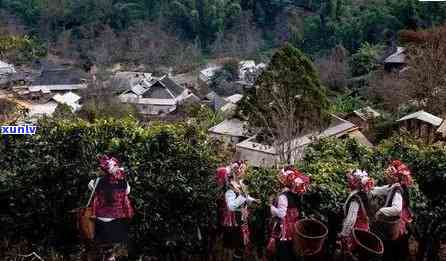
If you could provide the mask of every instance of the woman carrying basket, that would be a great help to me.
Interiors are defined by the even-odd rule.
[[[342,230],[339,236],[341,243],[343,254],[346,259],[353,259],[353,250],[355,249],[356,245],[353,238],[353,229],[359,229],[369,231],[369,220],[368,216],[369,206],[369,202],[367,193],[369,193],[375,184],[372,179],[368,177],[368,173],[360,170],[356,170],[347,174],[348,184],[351,191],[344,205],[344,218]]]
[[[408,242],[409,238],[408,233],[407,226],[412,220],[412,214],[410,207],[409,189],[413,182],[410,170],[406,165],[399,160],[393,160],[385,172],[385,177],[388,185],[377,187],[371,191],[374,196],[386,196],[385,206],[378,210],[375,216],[377,221],[384,220],[398,220],[397,226],[394,233],[387,238],[383,238],[384,246],[384,255],[383,260],[402,261],[407,259],[409,255],[409,249]]]
[[[295,232],[295,226],[299,219],[300,195],[306,191],[311,179],[293,167],[286,167],[279,172],[279,180],[283,187],[282,191],[276,200],[272,200],[270,208],[273,219],[271,235],[267,248],[270,256],[275,256],[276,260],[281,261],[294,261],[299,259],[293,248],[293,239]]]
[[[98,247],[107,253],[107,261],[115,260],[115,255],[114,250],[121,245],[125,245],[128,240],[128,222],[134,213],[128,197],[131,188],[126,180],[126,174],[123,169],[119,165],[119,161],[115,158],[106,156],[102,156],[99,160],[100,167],[106,175],[91,181],[88,186],[94,193],[92,206],[93,218],[95,218],[95,231],[94,240]]]

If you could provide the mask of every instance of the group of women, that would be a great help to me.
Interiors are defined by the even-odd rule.
[[[342,231],[337,235],[345,257],[355,260],[354,252],[357,245],[353,237],[353,230],[357,229],[369,231],[373,220],[393,219],[398,220],[399,224],[397,235],[392,238],[383,238],[384,244],[384,255],[383,260],[395,261],[406,260],[408,253],[408,240],[407,225],[413,220],[409,205],[409,189],[413,182],[409,168],[399,160],[393,160],[385,171],[386,185],[379,187],[375,187],[373,179],[363,170],[348,171],[346,178],[351,192],[344,205],[344,218]],[[116,158],[103,155],[99,160],[99,166],[105,174],[91,181],[88,186],[92,192],[92,211],[96,226],[94,241],[108,250],[105,260],[110,261],[116,260],[115,254],[112,250],[116,244],[128,242],[128,221],[133,216],[134,212],[128,196],[130,192],[130,186],[127,181],[125,172]],[[223,245],[234,261],[243,259],[244,252],[250,244],[249,214],[249,205],[259,203],[259,200],[250,196],[243,178],[247,168],[246,162],[236,161],[228,165],[217,169],[216,180],[221,192],[217,202],[219,223],[222,233]],[[270,199],[271,224],[269,238],[267,245],[267,252],[270,259],[279,261],[294,260],[300,260],[293,249],[293,238],[296,232],[296,223],[302,218],[300,213],[301,195],[306,192],[310,184],[310,178],[298,170],[292,167],[286,167],[279,172],[278,176],[282,189],[278,195]],[[376,213],[371,213],[370,201],[373,196],[384,197],[385,202]]]
[[[356,260],[355,250],[358,246],[352,234],[355,229],[369,231],[374,229],[372,224],[379,224],[377,220],[394,220],[397,225],[397,232],[391,237],[383,237],[384,253],[382,259],[388,261],[407,260],[409,253],[407,226],[413,220],[409,205],[409,189],[413,182],[410,171],[406,165],[398,160],[393,160],[385,171],[386,186],[375,187],[374,180],[368,176],[367,171],[359,170],[349,171],[346,176],[348,186],[351,191],[344,205],[344,219],[342,229],[338,236],[344,260]],[[242,260],[244,251],[249,244],[249,229],[248,222],[249,216],[248,205],[259,202],[248,194],[243,178],[246,168],[245,162],[237,161],[218,169],[216,177],[217,182],[223,192],[219,202],[219,218],[222,228],[224,247],[233,253],[232,260]],[[282,186],[282,190],[276,198],[270,200],[270,209],[272,221],[269,229],[270,233],[267,248],[269,259],[281,261],[294,260],[299,260],[293,246],[293,238],[295,234],[296,224],[301,217],[300,213],[301,195],[306,192],[311,179],[298,170],[292,167],[286,167],[280,171],[278,178]],[[385,202],[376,213],[372,213],[371,199],[375,197],[383,197]],[[383,228],[375,227],[378,231]]]

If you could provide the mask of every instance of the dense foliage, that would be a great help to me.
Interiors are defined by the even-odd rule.
[[[101,153],[110,153],[120,158],[129,174],[132,190],[131,196],[137,211],[132,226],[131,238],[137,253],[157,255],[166,250],[166,241],[174,242],[186,251],[198,251],[206,240],[207,231],[216,221],[215,204],[216,190],[213,178],[215,167],[224,160],[206,139],[202,130],[186,124],[154,124],[149,128],[140,127],[133,119],[122,120],[100,120],[90,123],[80,120],[52,120],[42,121],[37,135],[31,137],[15,136],[2,136],[0,160],[2,164],[0,179],[0,202],[4,207],[0,215],[2,234],[11,240],[22,239],[37,243],[47,249],[51,246],[60,251],[70,252],[70,246],[76,245],[76,232],[73,225],[73,215],[68,211],[79,206],[87,199],[86,183],[98,173],[96,156]],[[445,197],[441,192],[446,184],[444,172],[446,159],[446,150],[442,147],[425,145],[403,138],[395,138],[387,141],[374,150],[363,147],[352,140],[324,139],[308,147],[303,161],[297,167],[311,177],[312,183],[309,191],[303,198],[302,213],[306,216],[314,216],[327,223],[331,231],[329,244],[333,243],[342,219],[342,205],[348,193],[345,174],[349,169],[360,168],[367,170],[378,184],[383,184],[383,171],[390,159],[399,158],[406,162],[412,170],[417,184],[411,192],[412,207],[416,215],[413,230],[422,243],[422,250],[427,253],[435,253],[439,240],[446,232],[442,222],[446,215],[444,204]],[[277,170],[250,168],[246,178],[252,195],[263,202],[252,210],[253,239],[257,247],[264,247],[269,214],[267,202],[271,195],[277,195],[280,187],[277,181]],[[198,240],[198,228],[204,237],[202,242]]]
[[[109,0],[101,1],[89,0],[67,1],[31,0],[2,0],[0,4],[0,9],[4,9],[21,18],[31,31],[37,33],[46,40],[58,40],[64,31],[73,35],[73,39],[93,38],[110,27],[115,33],[125,31],[140,22],[148,23],[157,22],[165,30],[174,32],[182,39],[199,42],[201,47],[207,50],[222,36],[231,37],[227,33],[234,29],[244,31],[239,27],[244,17],[249,17],[249,27],[255,31],[257,27],[268,46],[273,46],[284,41],[289,41],[298,46],[308,53],[315,53],[328,50],[340,43],[349,50],[356,50],[363,42],[378,43],[392,38],[398,30],[429,26],[444,22],[446,15],[446,4],[437,2],[426,3],[413,0],[379,0],[360,2],[355,1],[323,0],[310,1],[306,0],[259,0],[255,1],[249,0],[141,0],[121,1]],[[231,38],[237,41],[249,39],[250,35],[243,38]],[[242,44],[251,44],[246,41]]]
[[[371,72],[377,69],[379,64],[378,58],[380,58],[383,47],[378,45],[373,46],[367,43],[362,44],[357,53],[353,54],[351,58],[350,66],[353,70],[351,72],[352,76],[360,76]]]
[[[239,113],[242,117],[246,118],[252,128],[265,129],[273,136],[279,133],[284,128],[291,130],[293,135],[320,127],[327,120],[328,116],[327,112],[329,105],[325,89],[322,85],[314,66],[310,60],[299,50],[290,45],[286,45],[274,54],[268,67],[259,77],[256,82],[256,88],[249,89],[239,105]],[[289,120],[293,120],[292,125],[286,125]]]
[[[360,109],[364,106],[364,102],[358,97],[352,96],[348,95],[350,96],[339,96],[331,103],[330,112],[333,113],[350,113],[356,110]]]
[[[298,165],[299,169],[311,177],[312,183],[310,189],[303,198],[303,214],[309,216],[314,216],[322,220],[330,227],[329,244],[333,243],[336,236],[336,231],[340,231],[343,216],[342,209],[343,204],[348,194],[347,184],[345,175],[348,170],[359,168],[366,170],[375,180],[378,185],[384,185],[383,175],[385,168],[390,160],[398,158],[407,163],[412,171],[416,184],[411,190],[411,207],[415,214],[415,220],[411,229],[413,236],[420,241],[420,253],[430,260],[435,260],[439,245],[439,241],[446,236],[446,228],[443,221],[446,216],[446,209],[443,203],[446,199],[442,190],[445,186],[444,163],[446,151],[443,147],[424,145],[406,138],[397,137],[388,140],[379,146],[376,151],[363,147],[352,140],[325,139],[308,147],[304,160]],[[277,177],[277,170],[252,170],[248,175],[248,180],[251,185],[252,194],[264,200],[278,192]],[[265,216],[263,209],[267,206],[262,205],[259,210],[254,211],[255,215]],[[380,200],[373,201],[372,208],[376,211],[380,204]],[[266,229],[262,227],[256,227],[262,231]]]
[[[27,36],[2,36],[0,33],[0,59],[6,59],[11,62],[17,63],[19,64],[34,61],[34,59],[38,58],[44,55],[45,51],[40,43],[34,39]]]
[[[385,1],[379,0],[363,2],[351,1],[340,1],[331,0],[323,2],[326,4],[319,10],[319,16],[313,16],[305,18],[305,37],[303,43],[304,49],[314,53],[333,47],[337,44],[341,44],[349,50],[356,50],[365,42],[374,43],[384,43],[395,39],[395,32],[401,29],[428,26],[444,22],[446,5],[443,3],[426,3],[412,0],[396,1]]]
[[[23,239],[38,243],[46,247],[55,247],[59,250],[63,250],[77,242],[71,210],[84,204],[88,195],[86,185],[90,179],[94,178],[98,170],[96,155],[103,153],[110,153],[121,159],[128,173],[132,187],[131,197],[137,211],[132,223],[131,237],[137,250],[135,254],[142,251],[156,255],[158,251],[163,251],[166,241],[172,241],[189,251],[196,250],[203,243],[197,239],[198,226],[209,227],[213,224],[215,191],[213,180],[214,171],[218,161],[217,154],[199,130],[187,125],[154,125],[149,129],[141,127],[132,119],[127,120],[98,120],[93,123],[81,121],[53,121],[41,122],[37,134],[31,137],[17,136],[2,136],[0,147],[1,152],[0,199],[2,207],[0,218],[2,225],[0,234],[10,240]]]

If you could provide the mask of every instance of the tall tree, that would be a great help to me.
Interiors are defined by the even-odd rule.
[[[268,67],[257,80],[256,85],[244,98],[241,102],[239,114],[247,119],[252,130],[262,130],[269,139],[270,143],[276,150],[282,163],[292,163],[294,156],[294,148],[300,145],[296,143],[296,138],[304,134],[308,134],[320,130],[328,122],[329,116],[328,112],[329,106],[325,88],[321,84],[319,77],[311,61],[299,50],[288,44],[275,53]]]
[[[446,77],[446,26],[441,26],[420,34],[425,38],[421,43],[411,45],[408,50],[408,69],[406,73],[408,88],[412,95],[413,100],[418,104],[420,108],[438,114],[446,114]]]

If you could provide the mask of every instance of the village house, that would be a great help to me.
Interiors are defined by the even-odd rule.
[[[32,118],[36,118],[44,116],[51,116],[55,111],[59,105],[64,104],[68,106],[73,113],[79,111],[82,107],[80,103],[81,97],[73,92],[68,92],[64,94],[56,94],[45,103],[37,104],[32,104],[29,109],[27,117]]]
[[[244,60],[239,62],[238,84],[243,85],[248,85],[253,84],[255,80],[262,70],[266,68],[266,64],[262,63],[257,64],[252,60]],[[209,85],[211,81],[215,74],[224,67],[221,65],[215,65],[213,64],[200,71],[199,76],[199,81],[203,84]]]
[[[41,102],[44,101],[58,93],[63,94],[69,92],[74,92],[82,90],[87,88],[86,79],[87,76],[80,70],[77,69],[54,65],[45,65],[37,78],[33,81],[31,86],[28,86],[27,91],[19,93],[28,97],[28,98],[37,102]]]
[[[248,135],[246,127],[247,123],[236,119],[228,119],[208,130],[209,135],[214,138],[224,142],[225,144],[235,146],[237,157],[242,160],[247,160],[251,166],[258,167],[272,167],[279,163],[279,155],[276,151],[275,147],[260,141],[257,135],[252,136]],[[320,132],[309,133],[298,138],[293,141],[292,156],[293,161],[302,159],[305,147],[318,139],[326,137],[332,137],[343,138],[348,137],[354,139],[363,145],[369,147],[373,146],[361,132],[357,126],[350,122],[333,115],[331,124],[324,130]]]
[[[234,115],[235,115],[238,105],[239,101],[243,98],[243,95],[239,94],[235,94],[224,98],[225,103],[219,110],[223,115],[227,117],[231,117]]]
[[[396,50],[386,58],[385,59],[383,63],[384,63],[384,69],[388,72],[390,72],[395,71],[400,72],[405,68],[406,64],[406,49],[403,47],[396,47]]]
[[[213,91],[211,91],[203,98],[201,102],[206,105],[210,107],[214,112],[220,111],[220,110],[227,102],[225,99]]]
[[[16,71],[13,65],[7,63],[2,61],[0,61],[0,87],[2,87],[6,85],[9,81],[11,76],[15,74],[16,72]]]
[[[437,135],[438,131],[444,129],[439,127],[443,124],[443,119],[422,110],[409,114],[396,121],[399,123],[399,131],[405,131],[409,133],[415,137],[423,140],[428,143],[436,142]]]
[[[246,122],[240,120],[235,118],[231,119],[227,119],[215,126],[210,128],[208,131],[210,137],[220,140],[226,144],[234,146],[240,142],[248,138],[246,131]]]
[[[230,118],[235,114],[237,107],[238,102],[243,98],[243,95],[239,94],[235,94],[227,97],[223,97],[212,91],[206,95],[202,101],[202,103],[207,105],[213,110],[216,112],[221,113],[227,118]]]
[[[155,77],[148,73],[137,73],[131,78],[130,87],[119,95],[119,99],[124,103],[134,104],[142,115],[164,115],[172,112],[176,110],[178,105],[189,103],[199,102],[199,98],[194,95],[190,90],[181,86],[174,81],[167,75],[160,77]]]
[[[370,132],[373,129],[375,122],[376,119],[381,116],[381,114],[375,110],[368,106],[363,108],[362,108],[349,113],[342,117],[344,119],[351,122],[357,126],[361,132],[365,133],[366,134]]]
[[[216,72],[222,69],[222,66],[220,65],[209,65],[208,67],[200,71],[198,79],[203,84],[209,84],[211,81]]]
[[[370,142],[365,138],[354,124],[333,115],[333,120],[329,127],[319,133],[310,133],[302,136],[294,140],[291,144],[293,144],[291,155],[293,161],[299,160],[303,158],[305,148],[314,141],[321,138],[332,137],[342,138],[347,137],[355,139],[360,143],[366,146],[372,146]],[[269,145],[258,142],[256,135],[237,144],[236,145],[236,153],[241,160],[247,160],[251,166],[260,167],[273,167],[279,163],[279,155],[274,146]]]
[[[16,73],[16,71],[13,65],[7,63],[2,61],[0,61],[0,76],[8,75]]]

